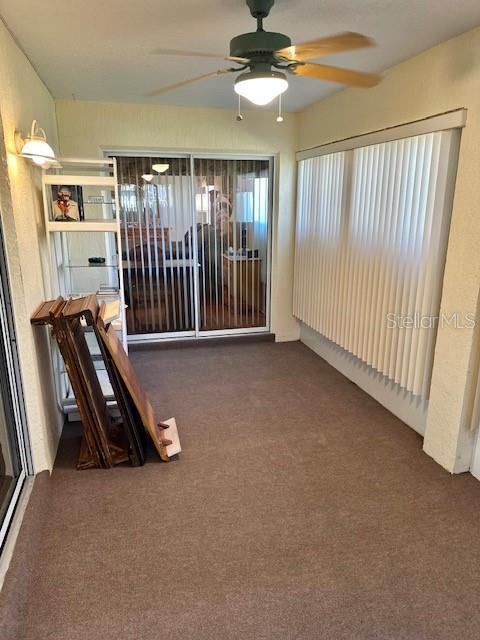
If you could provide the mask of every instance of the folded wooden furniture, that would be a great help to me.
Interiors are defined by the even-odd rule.
[[[67,302],[60,297],[53,301],[45,303],[37,310],[32,318],[32,324],[49,324],[59,347],[72,388],[75,395],[84,430],[78,468],[102,467],[107,468],[129,459],[127,443],[122,430],[114,424],[108,411],[107,406],[85,337],[83,328],[78,317],[71,320],[64,317],[63,313]]]
[[[70,351],[60,319],[60,313],[65,303],[64,299],[60,297],[56,300],[43,303],[34,314],[31,319],[32,324],[39,325],[49,324],[52,328],[52,332],[57,342],[58,347],[63,359],[68,376],[74,392],[84,429],[80,454],[77,468],[98,467],[102,466],[100,453],[97,446],[97,440],[94,433],[93,418],[90,411],[81,379],[78,363]]]
[[[176,424],[173,418],[164,423],[157,421],[151,404],[110,321],[118,317],[119,309],[118,303],[104,303],[99,307],[95,294],[81,298],[65,300],[60,297],[55,300],[43,303],[31,318],[32,324],[49,324],[60,350],[76,399],[84,429],[78,468],[109,467],[129,459],[133,465],[142,465],[145,461],[145,432],[149,435],[162,460],[166,461],[181,451]],[[106,368],[121,417],[121,427],[113,421],[109,413],[85,336],[87,327],[95,333],[100,351],[100,357]]]
[[[135,466],[143,465],[145,461],[145,439],[141,420],[131,400],[126,393],[124,386],[111,362],[102,340],[97,331],[96,320],[99,309],[95,294],[87,297],[68,300],[62,310],[62,316],[68,324],[83,319],[86,326],[90,326],[95,333],[103,362],[107,371],[112,388],[122,420],[123,428],[129,444],[129,455],[131,463]],[[118,303],[117,310],[112,315],[112,319],[118,318]]]

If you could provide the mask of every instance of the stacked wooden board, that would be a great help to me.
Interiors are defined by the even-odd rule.
[[[171,418],[166,424],[157,420],[152,406],[111,323],[118,314],[118,308],[103,302],[99,307],[95,294],[86,297],[66,300],[61,297],[42,304],[33,315],[31,321],[35,325],[50,325],[61,354],[77,403],[83,426],[83,436],[78,465],[78,469],[93,468],[108,468],[128,460],[136,467],[145,463],[146,434],[150,438],[162,460],[166,461],[181,451],[175,420]],[[95,364],[86,339],[86,331],[93,332],[98,343],[101,360],[106,368],[121,417],[121,423],[112,419],[96,372]]]

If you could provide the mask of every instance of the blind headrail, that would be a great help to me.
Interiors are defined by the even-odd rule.
[[[306,159],[368,146],[439,131],[460,128],[466,126],[467,108],[461,108],[412,122],[394,126],[328,143],[297,152],[296,160],[301,161]]]

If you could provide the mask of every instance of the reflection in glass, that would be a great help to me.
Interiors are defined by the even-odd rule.
[[[14,337],[15,333],[12,316],[9,312],[11,308],[10,295],[5,260],[2,229],[0,224],[0,548],[3,543],[13,509],[24,479],[26,472],[26,463],[22,454],[26,450],[20,448],[21,431],[23,430],[23,406],[21,396],[21,383],[18,375],[18,365]]]
[[[192,178],[190,158],[132,157],[117,157],[123,258],[128,334],[173,333],[192,331],[234,329],[266,326],[270,193],[269,160],[236,160],[194,159]],[[162,173],[155,173],[155,165],[166,167]]]
[[[269,192],[269,162],[265,160],[229,160],[195,159],[194,166],[197,212],[197,223],[199,274],[200,330],[213,330],[258,327],[266,326],[266,312]],[[203,208],[198,212],[198,203]]]

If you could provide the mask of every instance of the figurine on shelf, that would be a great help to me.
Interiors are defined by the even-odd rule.
[[[55,221],[71,221],[78,222],[80,218],[79,213],[79,208],[77,202],[72,197],[72,190],[66,186],[62,186],[58,188],[57,197],[52,206],[53,210],[53,217]]]

